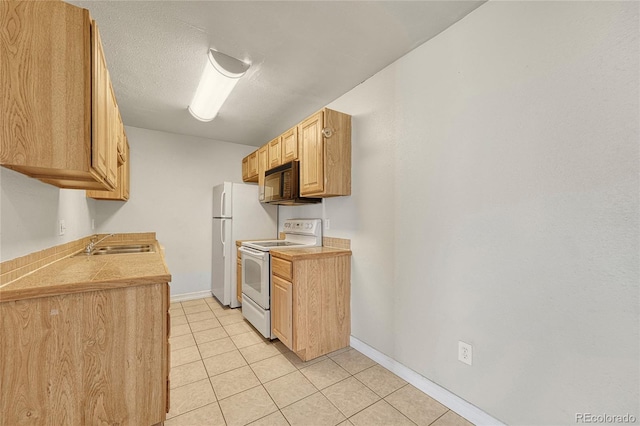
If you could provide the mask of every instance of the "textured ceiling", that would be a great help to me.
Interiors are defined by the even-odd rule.
[[[100,30],[108,66],[123,120],[126,125],[258,146],[273,138],[367,79],[397,59],[442,31],[482,4],[482,1],[235,1],[68,1],[73,4],[89,9]],[[186,111],[197,85],[210,47],[251,63],[251,68],[239,82],[215,119],[207,123],[197,121]]]

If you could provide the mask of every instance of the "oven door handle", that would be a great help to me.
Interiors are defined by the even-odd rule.
[[[248,255],[254,257],[261,258],[259,259],[264,259],[267,254],[268,253],[264,252],[250,248],[243,246],[242,245],[239,249],[240,252]]]

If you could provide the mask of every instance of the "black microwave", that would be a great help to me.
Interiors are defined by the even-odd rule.
[[[312,198],[300,197],[299,188],[299,161],[292,161],[266,171],[263,185],[260,188],[260,201],[264,203],[283,205],[300,205],[314,203],[319,203],[323,200],[320,198]]]

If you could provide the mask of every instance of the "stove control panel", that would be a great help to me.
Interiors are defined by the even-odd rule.
[[[287,219],[283,224],[285,234],[298,234],[307,235],[322,236],[322,223],[321,219]]]

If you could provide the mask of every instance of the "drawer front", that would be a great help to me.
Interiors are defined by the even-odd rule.
[[[293,281],[292,272],[292,262],[278,258],[272,257],[271,261],[272,273],[276,275],[289,281]]]

